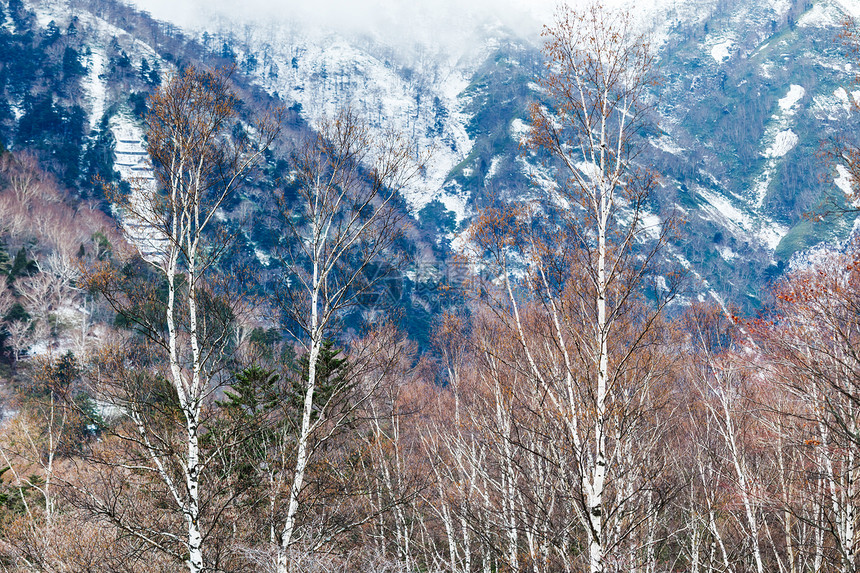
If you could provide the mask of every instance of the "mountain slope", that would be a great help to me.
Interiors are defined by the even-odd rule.
[[[216,20],[207,28],[180,30],[116,3],[48,0],[33,3],[36,29],[76,25],[76,36],[61,34],[62,44],[80,53],[76,79],[64,89],[70,94],[53,106],[57,124],[80,135],[70,139],[79,150],[64,161],[65,182],[95,194],[87,176],[110,171],[109,166],[87,164],[87,157],[102,157],[112,135],[139,124],[146,92],[179,63],[235,63],[249,97],[281,99],[294,113],[290,129],[299,134],[342,106],[353,106],[378,130],[397,129],[434,152],[423,178],[404,192],[404,206],[414,215],[417,231],[408,235],[417,261],[409,276],[437,276],[444,271],[451,244],[459,245],[461,232],[484,204],[543,196],[551,185],[552,173],[519,145],[528,131],[527,105],[542,96],[534,81],[542,68],[538,37],[525,38],[496,21],[476,26],[473,40],[456,46],[431,41],[409,44],[372,34],[347,33],[273,22],[264,27]],[[856,11],[854,4],[834,0],[731,2],[659,3],[649,14],[663,82],[654,91],[653,127],[642,133],[640,162],[661,174],[661,187],[650,208],[655,222],[677,212],[685,222],[667,255],[693,272],[692,296],[714,295],[751,309],[760,305],[762,288],[783,271],[794,253],[820,242],[842,240],[851,229],[851,219],[817,222],[804,216],[851,186],[844,173],[818,157],[823,141],[850,130],[857,115],[847,102],[854,70],[835,38],[842,20]],[[7,89],[4,140],[7,145],[51,148],[46,137],[27,139],[28,120],[40,107],[34,95],[47,90],[33,82]],[[270,261],[272,227],[256,221],[246,235],[245,249],[264,268]],[[245,209],[266,209],[263,194],[253,192],[239,200]],[[14,17],[6,15],[10,37],[16,37]],[[63,94],[56,83],[49,91]]]

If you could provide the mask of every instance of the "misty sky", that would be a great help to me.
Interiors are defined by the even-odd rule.
[[[412,49],[421,46],[430,47],[432,51],[441,50],[451,55],[463,54],[482,44],[482,28],[501,26],[518,34],[521,38],[539,43],[542,24],[551,24],[559,0],[123,0],[161,20],[171,21],[185,28],[223,30],[226,22],[232,27],[250,23],[258,30],[301,30],[303,35],[332,31],[340,33],[369,35],[384,43]],[[607,5],[627,8],[642,18],[640,22],[648,29],[650,19],[667,8],[685,4],[685,0],[603,0]],[[584,4],[590,0],[567,0],[571,5]]]
[[[558,0],[240,0],[125,0],[141,9],[147,11],[158,19],[171,21],[183,27],[204,27],[216,20],[253,21],[271,24],[290,22],[321,29],[374,34],[383,39],[387,37],[394,41],[412,40],[416,43],[441,43],[462,42],[480,26],[487,24],[500,24],[528,38],[537,40],[541,25],[550,23]],[[641,12],[651,12],[658,7],[674,0],[609,0],[606,4],[623,5]]]
[[[243,0],[239,2],[232,0],[125,0],[159,19],[172,21],[183,26],[199,26],[218,16],[241,20],[297,22],[330,28],[364,32],[393,33],[397,35],[405,31],[438,30],[444,34],[446,29],[453,29],[478,22],[496,21],[523,32],[529,32],[529,28],[537,29],[551,18],[557,0]]]

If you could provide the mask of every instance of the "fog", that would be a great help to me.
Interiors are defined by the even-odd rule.
[[[311,28],[372,35],[389,42],[434,43],[458,43],[486,26],[503,26],[525,37],[539,35],[540,26],[551,19],[556,2],[551,0],[243,0],[239,3],[228,0],[126,0],[160,20],[170,21],[184,27],[205,28],[216,22],[230,20],[237,24],[298,25]]]
[[[527,40],[538,42],[542,25],[551,23],[560,0],[154,0],[124,0],[158,19],[172,22],[185,28],[217,30],[240,27],[250,24],[259,29],[300,29],[302,33],[327,32],[368,35],[385,44],[405,46],[433,46],[456,52],[481,43],[484,29],[504,28]],[[645,28],[651,28],[655,18],[662,21],[662,13],[679,9],[693,9],[702,0],[604,0],[605,5],[630,9]],[[567,0],[571,4],[582,4],[590,0]]]
[[[239,2],[232,0],[125,0],[158,19],[170,21],[187,28],[211,28],[228,21],[236,25],[251,24],[282,27],[299,26],[306,30],[332,31],[370,35],[386,43],[412,45],[461,46],[477,41],[482,29],[504,27],[526,39],[537,40],[542,25],[551,22],[558,0],[243,0]],[[609,0],[606,4],[626,7],[647,20],[673,0]]]

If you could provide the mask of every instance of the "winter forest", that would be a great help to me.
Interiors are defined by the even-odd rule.
[[[439,152],[396,128],[374,129],[360,110],[347,105],[309,124],[298,105],[288,105],[244,80],[258,63],[225,48],[210,60],[174,31],[134,24],[162,53],[142,58],[114,37],[99,59],[86,43],[86,19],[42,27],[21,0],[0,1],[0,136],[4,145],[0,159],[0,570],[5,572],[550,573],[855,573],[860,567],[860,256],[854,234],[770,275],[757,308],[742,308],[716,293],[683,255],[680,246],[702,240],[689,223],[691,204],[666,199],[664,167],[646,152],[663,88],[672,82],[657,50],[629,12],[592,2],[560,6],[539,39],[540,58],[516,156],[539,166],[519,194],[486,194],[465,222],[433,223],[458,230],[445,258],[428,237],[429,209],[416,218],[402,197],[425,182]],[[860,147],[849,123],[843,133],[818,139],[818,171],[843,173],[846,184],[808,210],[804,225],[853,223],[860,170]],[[88,113],[86,80],[97,77],[128,112],[119,131],[110,128],[120,104]],[[829,45],[860,66],[860,31],[849,17],[829,33]],[[130,9],[94,1],[86,10],[118,25],[135,19]],[[454,272],[421,284],[421,273],[433,275],[428,253]],[[850,78],[843,87],[853,112],[860,112]],[[712,243],[728,248],[722,233]]]

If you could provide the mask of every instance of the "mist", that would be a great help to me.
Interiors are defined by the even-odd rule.
[[[414,0],[244,0],[241,4],[228,0],[126,0],[160,20],[170,21],[183,27],[197,29],[210,27],[214,23],[228,21],[238,25],[249,24],[284,27],[298,25],[305,29],[353,34],[371,35],[386,43],[447,44],[467,41],[483,28],[504,27],[525,38],[539,35],[541,25],[550,21],[556,2],[552,0]]]
[[[459,51],[479,42],[484,30],[503,28],[526,40],[538,42],[542,25],[552,23],[558,0],[244,0],[238,4],[232,0],[125,0],[161,20],[170,21],[185,28],[196,29],[219,28],[228,22],[235,26],[249,25],[284,28],[299,27],[304,32],[332,32],[368,35],[385,44],[411,46],[433,46]],[[668,0],[609,0],[606,4],[630,9],[636,16],[649,21]],[[581,3],[588,0],[577,0],[571,3]]]

